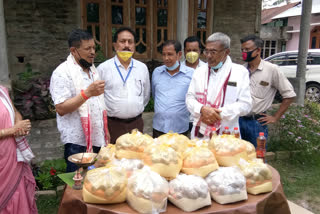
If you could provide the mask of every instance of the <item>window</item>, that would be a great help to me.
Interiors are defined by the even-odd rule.
[[[309,56],[307,62],[308,65],[320,65],[320,55],[311,55],[313,56]]]
[[[288,65],[295,65],[296,67],[297,63],[297,57],[299,57],[295,54],[293,55],[288,55],[287,64]]]
[[[318,26],[314,27],[311,31],[310,36],[310,41],[309,48],[314,49],[320,48],[320,26]]]
[[[107,58],[113,57],[113,46],[112,42],[113,36],[117,29],[124,26],[130,26],[136,33],[136,52],[134,57],[138,59],[161,59],[161,50],[163,42],[169,39],[176,39],[176,10],[177,0],[81,0],[81,6],[82,18],[81,23],[83,29],[87,29],[94,37],[97,44],[101,45],[101,49]]]
[[[266,58],[273,55],[273,54],[277,53],[277,41],[273,40],[265,40],[264,42],[264,46],[262,50],[261,55],[262,58]]]
[[[282,66],[287,65],[286,55],[280,55],[282,56],[277,56],[271,59],[270,62],[277,65]]]
[[[205,46],[205,42],[207,38],[212,32],[212,27],[213,23],[212,22],[213,1],[211,0],[189,0],[189,17],[188,21],[190,24],[188,30],[188,34],[189,36],[193,35],[197,36],[200,40],[202,44],[203,48]]]

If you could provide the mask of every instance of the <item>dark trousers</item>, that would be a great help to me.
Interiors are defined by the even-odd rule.
[[[72,172],[76,171],[79,167],[75,164],[69,161],[68,162],[68,157],[74,154],[86,152],[86,146],[83,146],[75,144],[68,143],[64,145],[64,157],[66,161],[67,165],[66,173],[67,172]],[[94,153],[98,153],[99,152],[101,147],[99,147],[93,146],[93,151]]]
[[[261,125],[261,124],[258,120],[252,119],[248,119],[244,117],[240,117],[239,120],[240,131],[241,137],[242,139],[251,142],[256,148],[257,146],[257,137],[259,136],[259,132],[264,132],[264,135],[267,139],[268,135],[268,129],[267,125]]]
[[[131,132],[133,129],[137,129],[141,132],[143,133],[144,122],[143,121],[142,117],[140,117],[136,119],[136,120],[128,122],[123,121],[115,119],[109,118],[108,119],[108,127],[111,139],[110,138],[110,143],[114,145],[117,139],[117,138],[124,134]]]
[[[166,133],[159,131],[155,129],[153,129],[153,138],[157,138],[162,135],[165,134],[166,134]],[[183,133],[178,133],[181,134],[182,134],[188,137],[189,130]]]

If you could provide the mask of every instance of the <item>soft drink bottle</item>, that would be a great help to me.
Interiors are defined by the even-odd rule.
[[[266,146],[266,139],[263,132],[260,132],[258,137],[257,140],[257,146],[256,150],[257,158],[262,158],[265,163]]]
[[[210,138],[210,140],[213,136],[217,136],[216,129],[216,127],[214,127],[211,129]]]
[[[228,126],[226,126],[223,131],[222,134],[228,135],[232,134],[231,133]]]
[[[238,127],[234,127],[233,135],[237,138],[240,138],[240,133]]]

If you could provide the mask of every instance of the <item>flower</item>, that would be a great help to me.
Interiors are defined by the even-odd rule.
[[[304,117],[308,118],[310,116],[308,115],[304,115]]]
[[[52,167],[51,168],[50,173],[52,176],[56,174],[56,170]]]
[[[288,130],[288,134],[293,135],[293,133],[289,131]]]
[[[301,123],[301,121],[299,120],[296,121],[299,123]]]
[[[301,128],[305,126],[299,124],[299,125],[297,126]]]
[[[285,115],[282,115],[281,118],[284,119],[285,117]]]

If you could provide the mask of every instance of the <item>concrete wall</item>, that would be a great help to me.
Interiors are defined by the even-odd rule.
[[[288,41],[286,45],[286,50],[289,51],[294,50],[298,50],[299,46],[299,32],[295,32],[297,33],[292,33],[292,37],[291,40]],[[293,28],[293,30],[300,30],[300,16],[296,16],[294,17],[289,17],[288,20],[288,26],[292,26]],[[317,16],[313,14],[311,16],[311,22],[309,23],[320,23],[320,17],[318,14]],[[310,29],[311,31],[313,27],[311,25]]]
[[[76,0],[70,0],[66,1],[62,0],[30,0],[26,1],[16,0],[6,0],[4,3],[4,10],[7,34],[7,41],[9,65],[12,80],[16,79],[16,74],[25,70],[25,64],[30,63],[34,72],[40,72],[45,76],[49,76],[56,66],[66,59],[68,52],[67,37],[69,32],[73,29],[80,26],[80,1]],[[20,56],[24,57],[24,62],[19,63],[17,57]]]
[[[245,36],[249,34],[259,34],[261,22],[261,0],[240,0],[242,1],[234,0],[225,0],[221,1],[214,1],[213,26],[213,32],[221,32],[225,33],[231,37],[231,54],[232,60],[239,63],[243,63],[240,50],[241,48],[240,39]]]

